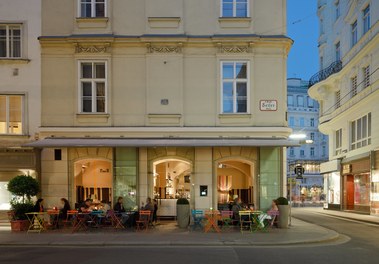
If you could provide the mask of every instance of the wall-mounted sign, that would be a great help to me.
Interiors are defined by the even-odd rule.
[[[277,100],[260,100],[260,111],[277,111]]]
[[[344,174],[351,173],[351,164],[344,164],[342,169],[342,173]]]
[[[200,185],[200,196],[207,196],[208,192],[208,186],[206,185]]]

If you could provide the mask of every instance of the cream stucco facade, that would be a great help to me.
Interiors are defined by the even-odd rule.
[[[247,1],[242,15],[226,15],[228,11],[219,0],[196,0],[192,1],[174,0],[107,0],[103,6],[83,6],[80,1],[44,0],[42,4],[42,33],[40,37],[42,67],[42,102],[40,139],[30,146],[42,148],[42,194],[51,206],[61,197],[68,197],[73,204],[90,195],[112,201],[118,196],[124,196],[128,202],[139,204],[148,196],[169,199],[184,194],[189,197],[193,208],[216,208],[225,197],[239,196],[263,209],[269,207],[272,199],[284,194],[285,168],[284,148],[286,144],[278,142],[287,138],[291,131],[287,126],[286,113],[286,60],[292,41],[286,35],[286,0]],[[110,170],[113,175],[112,187],[108,190],[99,189],[97,183],[93,186],[80,186],[75,182],[95,164],[89,160],[102,160],[110,162]],[[167,191],[162,191],[157,183],[156,165],[166,163]],[[235,186],[228,184],[233,174],[245,176],[243,189],[235,180]],[[167,139],[168,145],[146,144],[151,139]],[[232,139],[246,139],[246,144],[229,144]],[[191,185],[182,184],[182,176],[189,176]],[[197,139],[210,142],[191,145],[190,141]],[[179,188],[172,194],[170,180]],[[172,169],[179,162],[189,165]],[[129,142],[140,139],[140,145]],[[94,143],[88,143],[91,138],[99,141]],[[191,170],[179,171],[183,167]],[[180,143],[170,143],[173,139]]]
[[[340,60],[342,67],[326,78],[322,79],[309,89],[309,95],[320,102],[320,123],[319,128],[322,133],[329,135],[329,162],[322,165],[329,201],[329,207],[368,212],[378,214],[377,181],[377,164],[375,156],[379,144],[377,131],[379,123],[377,102],[379,98],[378,88],[379,68],[379,3],[375,1],[364,1],[318,1],[318,14],[320,18],[321,28],[319,40],[320,61],[324,62],[323,68],[327,68],[329,64]]]
[[[7,192],[6,185],[9,180],[18,175],[27,174],[38,177],[39,173],[38,151],[31,148],[22,148],[22,144],[35,140],[38,135],[41,114],[41,70],[40,47],[38,38],[41,34],[41,0],[30,0],[26,6],[23,0],[5,0],[0,2],[0,83],[0,210],[9,209],[10,194]]]

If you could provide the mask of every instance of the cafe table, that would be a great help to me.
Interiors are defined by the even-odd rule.
[[[45,230],[45,221],[44,216],[45,218],[45,212],[31,212],[29,213],[25,213],[29,221],[29,227],[27,232],[36,232],[40,233],[41,231]]]
[[[51,227],[57,229],[58,227],[59,221],[59,217],[60,211],[56,209],[51,209],[53,210],[47,210],[47,214],[49,215],[49,221],[50,221],[49,223]]]
[[[206,233],[210,231],[212,229],[216,231],[217,233],[221,232],[221,231],[218,225],[218,220],[221,220],[221,216],[219,211],[217,210],[209,210],[211,211],[206,211],[205,214],[206,224],[204,228],[204,232]]]

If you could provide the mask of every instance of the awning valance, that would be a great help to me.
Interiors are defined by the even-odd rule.
[[[290,146],[299,146],[299,142],[285,139],[269,138],[46,138],[44,139],[28,143],[23,146],[28,147],[42,148],[57,147],[190,147],[205,147],[228,146],[230,147],[235,146],[279,146],[283,147]]]

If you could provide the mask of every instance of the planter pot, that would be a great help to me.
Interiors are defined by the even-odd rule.
[[[11,230],[14,232],[27,231],[29,227],[29,221],[27,220],[13,220],[15,221],[11,221]]]
[[[289,205],[278,205],[279,211],[279,223],[278,221],[279,228],[288,228],[289,212]]]
[[[190,205],[188,204],[178,204],[177,207],[177,222],[179,227],[182,228],[187,228],[189,224],[190,220]]]

